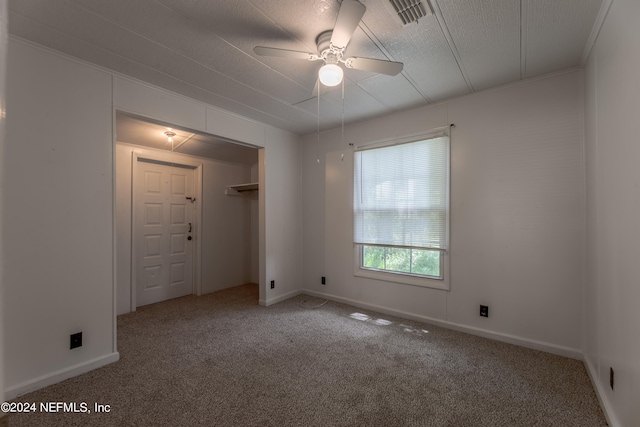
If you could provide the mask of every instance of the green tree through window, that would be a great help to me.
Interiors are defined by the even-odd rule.
[[[362,267],[378,270],[405,273],[421,276],[440,278],[442,257],[440,251],[374,246],[363,245],[362,256]]]

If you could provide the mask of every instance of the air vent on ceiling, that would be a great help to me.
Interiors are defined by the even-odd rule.
[[[405,26],[411,23],[416,22],[421,18],[433,12],[432,11],[428,0],[389,0],[393,8],[402,21]]]

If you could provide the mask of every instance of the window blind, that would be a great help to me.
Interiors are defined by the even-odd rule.
[[[388,146],[361,150],[355,153],[354,176],[354,243],[360,244],[429,249],[447,250],[448,228],[449,184],[449,136],[442,136],[434,138]]]

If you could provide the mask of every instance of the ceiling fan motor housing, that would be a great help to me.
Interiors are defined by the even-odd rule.
[[[318,52],[319,56],[328,64],[337,64],[341,61],[344,51],[344,47],[340,48],[332,45],[331,40],[333,32],[332,30],[328,30],[321,33],[316,39]]]
[[[318,36],[316,40],[318,53],[321,57],[325,51],[331,51],[331,43],[330,43],[333,31],[332,30],[328,30],[323,32]]]

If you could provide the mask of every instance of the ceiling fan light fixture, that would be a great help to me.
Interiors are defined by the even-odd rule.
[[[336,64],[325,64],[320,68],[319,73],[319,79],[322,84],[326,86],[336,86],[342,82],[343,76],[343,71],[341,67]]]

